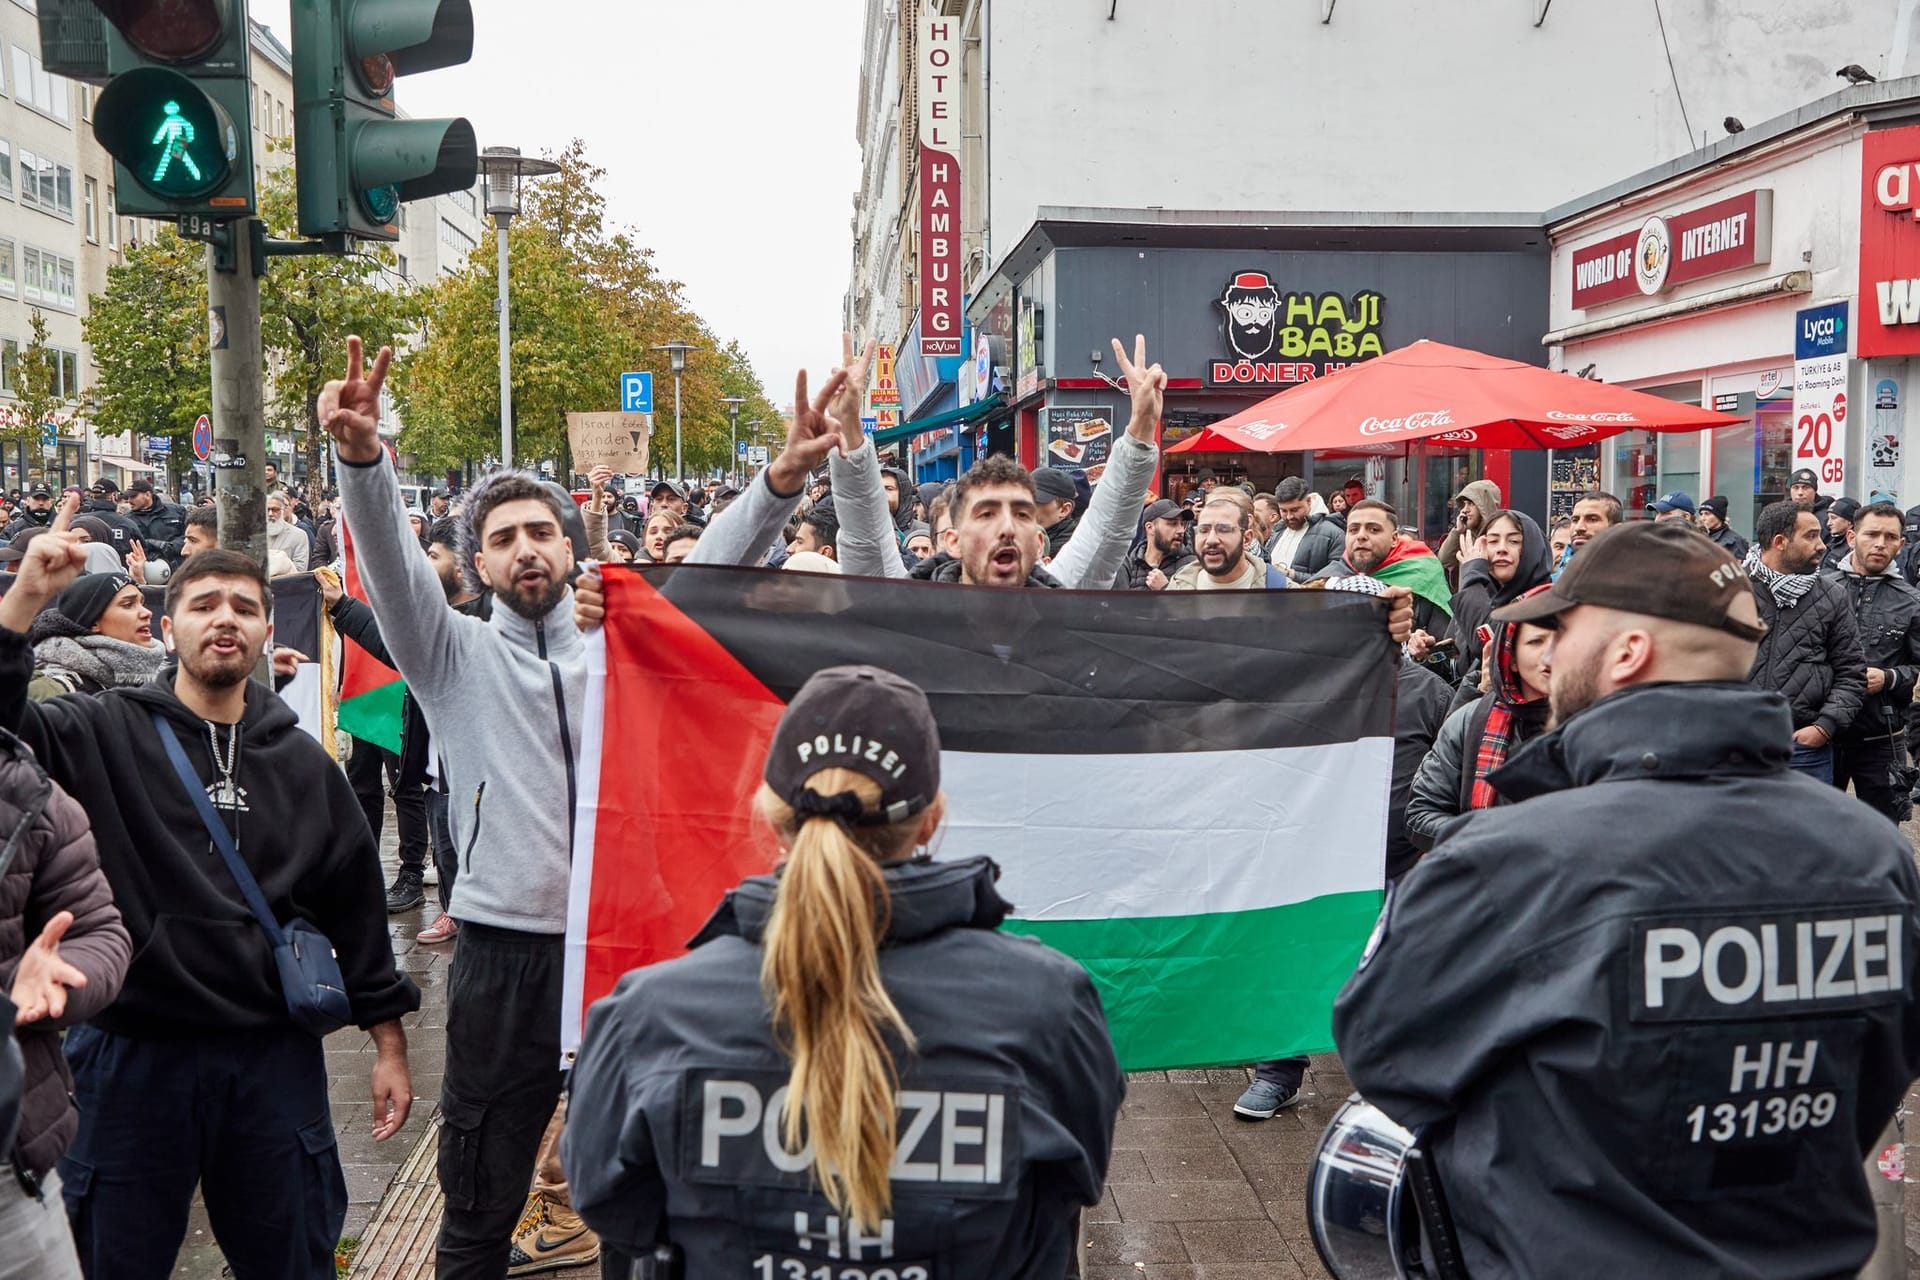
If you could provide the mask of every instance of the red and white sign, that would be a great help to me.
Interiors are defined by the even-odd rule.
[[[1770,262],[1772,190],[1758,189],[1678,214],[1653,215],[1637,228],[1572,252],[1572,306],[1583,309],[1637,295],[1654,296],[1674,285]]]
[[[871,405],[899,407],[901,400],[896,375],[896,348],[888,344],[879,344],[876,353],[875,374],[870,399]]]
[[[1855,351],[1861,357],[1920,354],[1920,126],[1866,133],[1861,144],[1863,157],[1859,279],[1859,304],[1856,310]]]
[[[1843,354],[1816,357],[1795,362],[1793,435],[1793,469],[1811,468],[1817,475],[1817,493],[1839,496],[1846,492],[1846,438],[1848,357]]]
[[[920,17],[917,77],[919,113],[920,350],[924,356],[958,356],[962,354],[962,311],[959,142],[960,130],[959,18],[923,11]]]

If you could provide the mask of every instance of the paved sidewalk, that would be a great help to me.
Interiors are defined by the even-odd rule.
[[[1235,1120],[1230,1107],[1249,1079],[1244,1068],[1134,1073],[1118,1125],[1106,1197],[1087,1215],[1086,1280],[1283,1280],[1324,1276],[1311,1243],[1305,1215],[1305,1180],[1319,1136],[1352,1088],[1336,1056],[1314,1056],[1297,1106],[1257,1125]],[[428,1133],[439,1095],[444,1061],[445,982],[453,946],[420,947],[413,935],[437,913],[431,887],[428,908],[391,918],[396,957],[422,989],[422,1010],[406,1018],[416,1103],[406,1128],[386,1144],[372,1142],[368,1079],[374,1057],[370,1037],[353,1029],[331,1036],[326,1044],[333,1108],[350,1200],[344,1235],[357,1240],[402,1167]],[[174,1274],[194,1280],[217,1280],[224,1268],[198,1204]],[[1908,1275],[1920,1277],[1920,1178],[1908,1185]],[[382,846],[389,877],[397,862],[390,811]],[[548,1273],[558,1280],[590,1280],[598,1267]],[[1920,1110],[1920,1090],[1906,1101],[1909,1112]]]

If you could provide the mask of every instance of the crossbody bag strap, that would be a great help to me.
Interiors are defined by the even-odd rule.
[[[152,712],[152,720],[168,757],[181,783],[193,801],[204,825],[256,918],[272,943],[277,946],[282,942],[282,930],[269,908],[255,880],[241,860],[230,833],[208,797],[170,724],[160,712]]]

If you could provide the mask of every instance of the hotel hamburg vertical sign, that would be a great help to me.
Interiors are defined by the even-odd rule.
[[[928,356],[962,356],[962,317],[959,142],[960,129],[959,18],[922,11],[918,35],[919,160],[920,314],[921,354]]]

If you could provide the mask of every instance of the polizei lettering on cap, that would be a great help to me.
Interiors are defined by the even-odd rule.
[[[857,734],[850,736],[837,733],[831,735],[817,735],[811,739],[801,741],[795,748],[800,762],[804,764],[821,757],[855,757],[874,763],[896,780],[903,776],[906,766],[897,753],[879,741],[865,738]]]
[[[1865,1007],[1895,1001],[1904,990],[1905,912],[1853,907],[1794,913],[1743,913],[1738,916],[1645,918],[1635,921],[1630,965],[1633,1018],[1637,1021],[1747,1020],[1812,1012]]]

